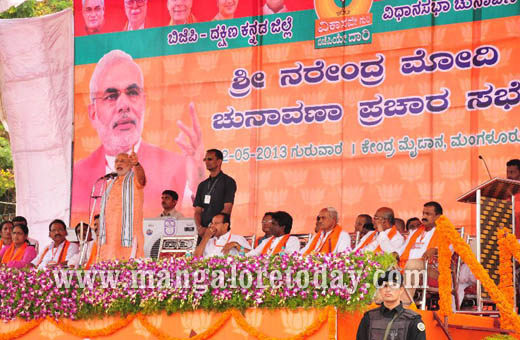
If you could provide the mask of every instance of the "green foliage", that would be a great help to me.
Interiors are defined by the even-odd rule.
[[[9,140],[8,134],[0,123],[0,201],[4,201],[13,202],[15,197],[15,185],[14,178],[13,163]],[[9,206],[5,206],[0,211],[3,214],[14,212],[14,206],[13,205]]]
[[[32,0],[28,0],[16,7],[12,7],[5,11],[0,14],[0,19],[24,18],[41,16],[54,13],[70,7],[72,7],[72,0],[46,0],[42,1]]]
[[[509,335],[500,334],[496,334],[496,335],[487,336],[484,340],[514,340],[517,339]]]

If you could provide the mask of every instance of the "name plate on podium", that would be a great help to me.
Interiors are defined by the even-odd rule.
[[[152,218],[143,220],[144,250],[145,257],[158,258],[162,238],[169,237],[177,238],[181,236],[197,237],[197,230],[195,222],[193,218],[188,218],[176,219],[168,217],[164,218]]]
[[[191,236],[165,236],[161,237],[159,249],[159,253],[158,257],[161,258],[174,256],[175,257],[184,256],[186,253],[193,254],[197,244],[197,238],[196,234]]]

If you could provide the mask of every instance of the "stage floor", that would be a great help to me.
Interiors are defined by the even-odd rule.
[[[126,318],[108,317],[103,319],[76,321],[65,320],[58,322],[51,320],[25,322],[19,320],[0,324],[0,339],[40,339],[63,340],[92,338],[107,339],[146,339],[220,339],[224,340],[239,339],[265,339],[269,337],[281,339],[335,339],[348,340],[355,339],[358,324],[362,313],[337,313],[332,307],[327,309],[293,310],[284,309],[276,310],[250,309],[243,314],[237,311],[230,311],[219,313],[200,311],[168,315],[164,313],[152,315],[133,315]],[[449,318],[449,324],[490,328],[494,327],[492,318],[457,314]],[[432,312],[420,311],[426,324],[427,340],[447,339],[435,320]],[[453,339],[466,339],[477,340],[496,333],[450,328],[449,331]]]

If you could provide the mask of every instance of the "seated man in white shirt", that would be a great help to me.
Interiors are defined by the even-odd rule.
[[[437,202],[432,201],[424,204],[422,220],[422,224],[410,234],[407,240],[397,252],[398,256],[399,266],[406,271],[411,270],[425,270],[425,261],[431,262],[437,254],[437,244],[435,222],[443,213],[442,206]],[[402,297],[404,303],[410,303],[410,297],[413,298],[416,289],[409,286],[415,286],[414,282],[405,282],[406,289],[411,297],[405,296]],[[437,279],[439,274],[437,267],[428,265],[428,275],[430,278]]]
[[[246,256],[271,255],[282,253],[291,254],[300,250],[300,243],[297,237],[289,235],[292,228],[293,219],[286,211],[278,211],[271,214],[272,222],[271,220],[269,232],[272,236],[262,241],[259,246],[247,253]],[[241,246],[238,243],[234,242],[227,245],[225,247],[236,248]]]
[[[47,268],[52,269],[62,266],[67,266],[72,257],[79,252],[78,245],[70,242],[66,240],[67,232],[65,223],[61,220],[57,219],[51,222],[49,226],[49,236],[52,240],[51,244],[47,246],[39,256],[34,259],[32,263],[39,269],[42,270]]]
[[[317,228],[319,228],[318,233],[314,235],[307,245],[300,251],[301,254],[306,255],[317,253],[327,254],[328,253],[338,253],[348,251],[351,249],[351,241],[350,236],[347,232],[343,231],[341,226],[338,223],[338,213],[336,209],[332,207],[321,209],[317,218]]]
[[[367,233],[359,242],[355,250],[391,253],[398,251],[405,241],[404,237],[398,231],[395,225],[395,219],[393,209],[386,207],[382,207],[377,210],[374,216],[375,230]]]
[[[195,250],[194,255],[196,257],[202,257],[221,256],[229,254],[232,255],[237,255],[241,252],[250,250],[252,248],[244,237],[237,235],[231,234],[230,227],[230,215],[225,213],[219,213],[213,217],[212,221],[208,226],[200,243]],[[239,244],[239,249],[223,249],[229,242],[235,242]]]
[[[96,255],[97,250],[97,246],[95,244],[95,237],[92,230],[88,224],[81,222],[76,225],[75,230],[76,235],[79,241],[86,240],[86,250],[82,265],[86,270],[93,263]],[[73,256],[72,257],[69,262],[69,266],[79,266],[80,262],[81,252],[81,247],[78,253]]]

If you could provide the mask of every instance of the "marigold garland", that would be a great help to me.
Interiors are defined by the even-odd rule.
[[[219,320],[212,326],[205,331],[189,339],[192,340],[204,340],[208,339],[216,333],[232,316],[239,326],[250,335],[262,340],[297,340],[304,339],[316,333],[327,320],[328,324],[328,338],[331,340],[336,339],[336,329],[337,315],[335,307],[329,306],[324,309],[310,326],[301,333],[289,338],[278,338],[270,337],[249,325],[241,313],[236,310],[231,310],[224,312]],[[129,315],[104,328],[95,330],[87,330],[79,329],[71,325],[64,322],[57,321],[51,318],[46,318],[52,324],[66,333],[79,337],[94,337],[107,336],[111,335],[130,324],[136,317],[146,329],[153,335],[159,339],[164,340],[188,340],[183,338],[177,338],[171,337],[163,333],[148,321],[145,316],[141,314]],[[11,340],[21,337],[40,325],[45,320],[33,320],[28,322],[16,330],[11,332],[0,334],[0,340]]]
[[[439,275],[438,279],[439,287],[439,307],[441,316],[449,316],[452,314],[451,301],[452,284],[451,269],[451,252],[449,248],[450,241],[447,236],[442,230],[437,230],[439,231],[440,243],[438,251],[438,259],[439,267],[438,265]]]
[[[514,329],[520,335],[520,317],[513,313],[513,306],[506,298],[502,292],[498,288],[487,272],[477,260],[471,250],[468,244],[462,239],[449,220],[443,214],[436,222],[437,227],[443,241],[438,252],[441,253],[442,248],[447,248],[449,244],[453,245],[454,251],[458,253],[461,258],[466,264],[477,279],[481,281],[482,285],[496,304],[501,314],[501,321],[504,328]],[[446,283],[448,282],[439,280],[439,288],[440,294],[446,295],[447,288]],[[451,308],[444,303],[440,307],[440,314],[447,315],[451,312]],[[445,286],[441,291],[441,285]],[[451,292],[451,285],[448,290]],[[448,297],[451,299],[451,293]],[[443,295],[439,298],[443,299]]]
[[[189,340],[204,340],[208,339],[212,336],[229,320],[232,315],[232,310],[223,313],[220,319],[213,325],[205,331],[193,337],[189,338]],[[147,330],[153,335],[159,339],[164,340],[188,340],[185,338],[177,338],[171,337],[163,333],[148,321],[144,315],[138,313],[138,319]]]
[[[334,324],[335,322],[335,316],[336,314],[334,308],[329,306],[322,311],[318,316],[314,322],[305,330],[303,332],[291,337],[287,338],[276,338],[268,336],[262,333],[258,330],[250,326],[240,312],[236,310],[232,310],[233,317],[239,326],[250,335],[258,339],[263,340],[300,340],[310,336],[316,333],[322,326],[325,321],[329,318],[329,327],[331,322],[330,317],[331,309],[334,313]],[[333,338],[331,332],[329,328],[329,339],[335,339],[335,330]]]
[[[497,230],[497,236],[499,252],[499,264],[498,271],[500,276],[499,289],[503,292],[505,296],[508,301],[514,301],[513,273],[512,260],[512,253],[510,247],[506,238],[506,232],[504,228],[502,228]]]
[[[43,321],[43,319],[38,319],[40,320],[32,320],[25,323],[20,327],[16,330],[10,332],[4,333],[0,333],[0,340],[8,340],[15,339],[21,337],[25,335],[40,325]]]
[[[520,261],[520,245],[518,241],[514,235],[503,230],[505,241],[509,250],[514,257],[519,261]]]
[[[336,309],[332,307],[329,307],[328,317],[329,329],[329,340],[334,340],[336,339],[336,335],[337,313]]]
[[[129,325],[137,316],[135,315],[129,315],[121,319],[106,327],[99,329],[94,330],[90,330],[80,329],[73,326],[62,321],[57,321],[51,318],[46,318],[57,327],[66,333],[74,335],[78,337],[93,337],[108,336],[113,334]]]

